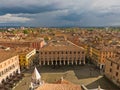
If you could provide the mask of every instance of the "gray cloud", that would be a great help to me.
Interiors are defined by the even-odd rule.
[[[120,10],[120,1],[118,0],[73,0],[75,1],[71,0],[1,0],[0,3],[0,23],[3,23],[8,21],[10,23],[20,22],[20,24],[23,23],[23,25],[43,26],[92,26],[109,25],[119,25],[120,19],[119,20],[120,13],[119,8]]]
[[[26,15],[26,13],[30,14],[34,14],[41,13],[54,11],[58,10],[62,10],[62,8],[59,8],[54,5],[55,4],[49,4],[51,5],[41,6],[35,6],[21,7],[17,6],[11,7],[1,7],[0,10],[0,14],[2,14],[3,15],[8,13],[13,14],[25,13]]]
[[[70,21],[74,22],[73,21],[75,22],[80,21],[83,16],[82,14],[70,13],[70,14],[63,16],[57,17],[58,20],[63,20]]]

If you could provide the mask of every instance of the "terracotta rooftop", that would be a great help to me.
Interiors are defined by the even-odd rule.
[[[59,42],[56,42],[52,43],[54,42],[50,43],[41,49],[43,51],[64,51],[62,50],[66,51],[77,50],[75,51],[83,50],[84,50],[84,49],[78,46],[75,46],[75,45],[68,42],[61,42],[57,41]]]
[[[55,83],[56,84],[51,84],[45,83],[36,89],[37,90],[82,90],[80,85],[76,85],[68,81],[63,79],[63,77],[60,77],[62,78]]]
[[[37,88],[34,90],[82,90],[80,85],[76,85],[68,81],[63,79],[63,77],[61,77],[61,79],[54,83],[48,84],[50,83],[44,83],[42,84]],[[36,67],[35,70],[37,70]]]
[[[35,48],[23,47],[16,47],[18,48],[14,48],[18,54],[27,54],[33,50]]]
[[[75,85],[63,84],[44,84],[42,85],[35,90],[82,90],[80,86],[79,85]]]
[[[38,38],[30,37],[32,38],[28,38],[19,40],[13,40],[5,39],[1,39],[0,42],[5,42],[8,43],[6,42],[11,43],[17,43],[28,42],[41,41],[44,39],[42,38]]]
[[[54,83],[57,84],[68,84],[72,85],[74,84],[64,79],[63,78],[62,76],[61,79]]]
[[[12,57],[17,55],[16,51],[13,49],[9,49],[11,50],[7,49],[9,50],[5,49],[1,49],[0,47],[0,63],[10,58],[12,58]]]
[[[112,62],[120,65],[120,54],[118,57],[108,58],[109,61],[113,61]]]
[[[99,47],[98,45],[93,48],[96,48],[97,50],[104,51],[115,51],[115,48],[114,47],[101,45]]]
[[[1,45],[0,50],[0,62],[2,62],[10,58],[11,58],[16,55],[22,54],[26,54],[33,50],[33,48],[24,47],[22,48],[20,47],[16,48],[2,47]]]

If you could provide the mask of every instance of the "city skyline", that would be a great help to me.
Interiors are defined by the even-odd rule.
[[[96,90],[101,88],[105,90],[120,90],[120,28],[106,28],[27,28],[22,27],[20,28],[0,28],[0,58],[1,56],[0,63],[0,90],[26,90],[30,89],[35,90],[87,90],[85,89],[91,90],[95,89]],[[40,77],[39,75],[40,72]]]
[[[29,0],[25,0],[27,1],[21,0],[8,0],[10,1],[5,0],[1,0],[0,3],[0,26],[23,26],[32,26],[51,27],[63,27],[61,26],[73,27],[80,26],[78,27],[100,26],[118,26],[120,25],[120,21],[119,17],[120,13],[119,9],[120,7],[120,1],[116,0],[93,0],[74,0],[76,1],[70,0],[61,0],[62,1],[56,0],[33,0],[35,1]]]

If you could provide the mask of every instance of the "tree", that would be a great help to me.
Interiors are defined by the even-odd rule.
[[[47,41],[50,39],[48,37],[44,37],[44,40]]]
[[[24,34],[28,34],[30,32],[28,30],[24,30],[23,32]]]
[[[16,34],[17,32],[17,30],[12,30],[11,33]]]

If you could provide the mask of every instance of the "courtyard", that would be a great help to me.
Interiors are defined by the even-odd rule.
[[[37,67],[38,70],[42,78],[43,81],[44,79],[44,82],[51,83],[53,83],[58,80],[62,77],[66,80],[67,80],[75,84],[81,85],[85,85],[86,87],[90,89],[95,88],[97,88],[99,84],[101,87],[101,88],[109,90],[119,90],[119,88],[117,87],[112,83],[104,77],[102,71],[98,70],[94,65],[85,65],[83,66],[55,66],[57,67],[49,66],[41,66]],[[34,69],[35,68],[31,68],[31,69],[25,72],[24,71],[25,77],[20,81],[22,82],[19,82],[13,90],[28,90],[30,83],[31,79],[31,75]]]

